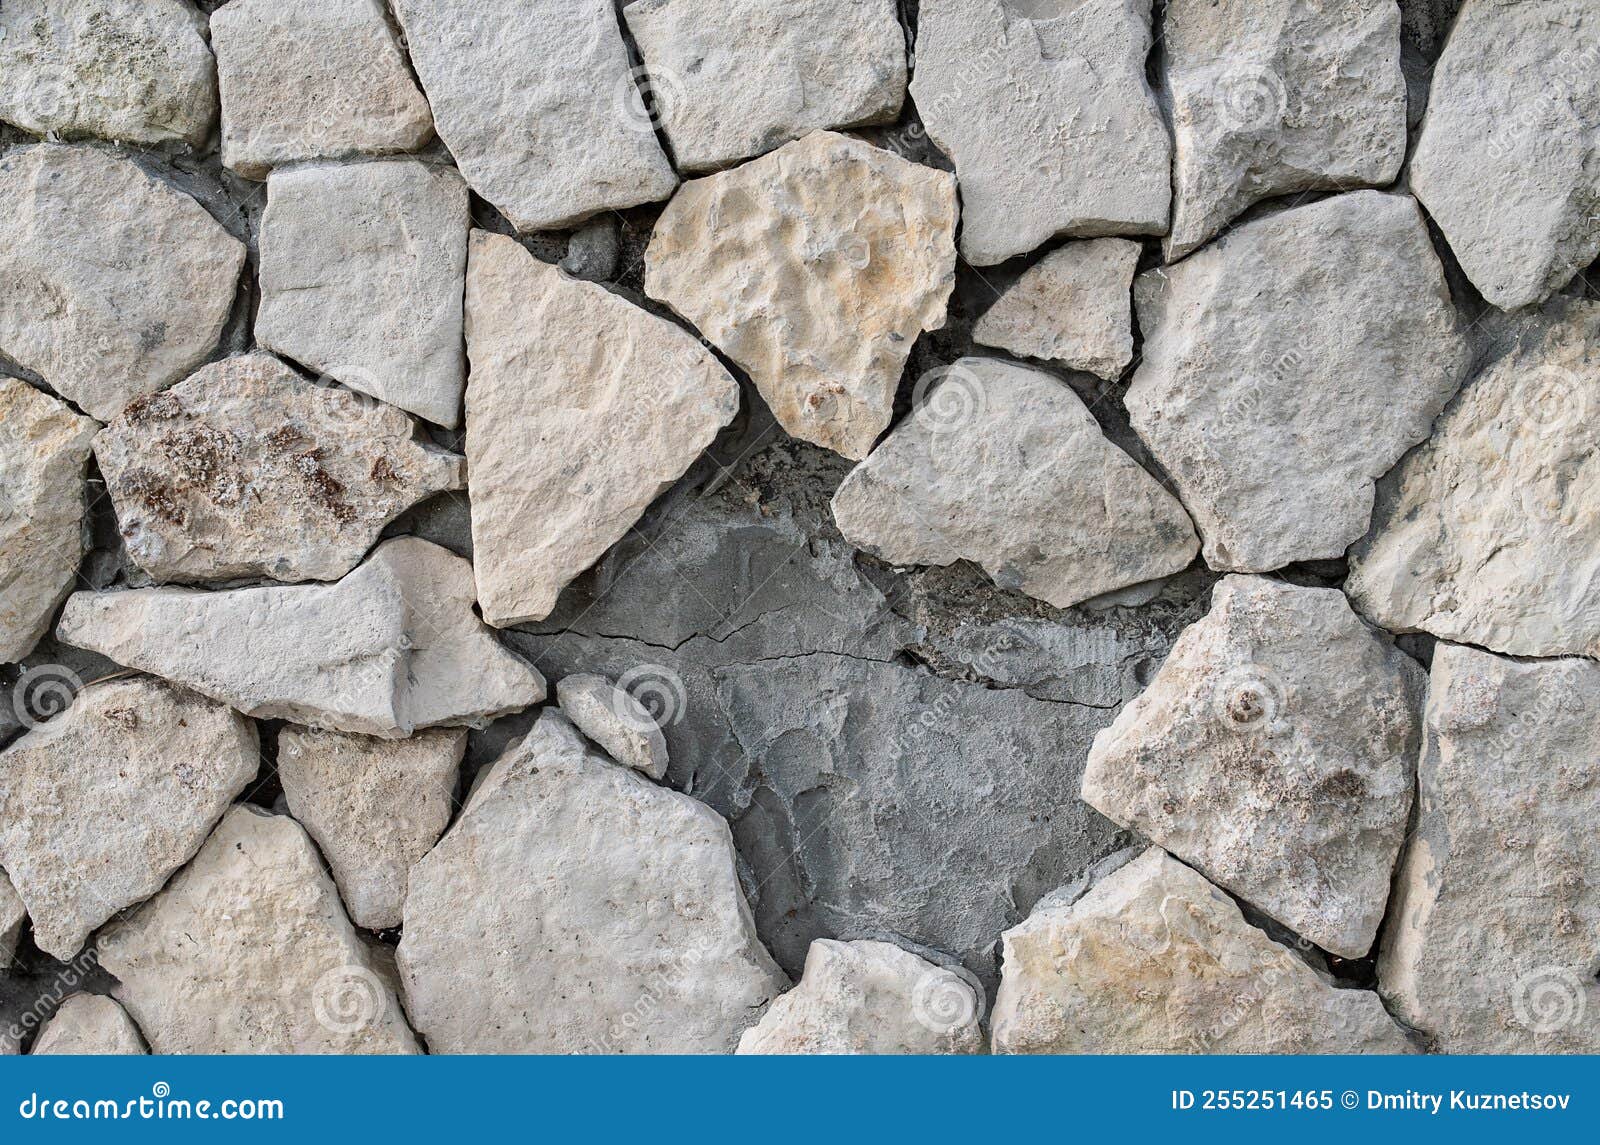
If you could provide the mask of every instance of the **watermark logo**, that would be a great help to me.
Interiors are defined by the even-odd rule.
[[[1566,967],[1544,967],[1525,975],[1514,984],[1512,995],[1513,1012],[1518,1023],[1533,1034],[1550,1034],[1575,1026],[1584,1019],[1587,1001],[1583,984],[1576,973]]]
[[[12,695],[12,707],[17,720],[27,729],[31,730],[67,709],[84,686],[80,677],[69,668],[55,663],[28,668],[21,676],[14,687]]]
[[[624,672],[616,684],[616,708],[620,718],[634,730],[643,733],[675,725],[683,719],[687,709],[686,687],[680,676],[670,668],[659,664],[643,664]]]
[[[387,992],[376,974],[365,966],[353,964],[332,968],[323,974],[314,985],[312,1000],[313,1013],[318,1023],[330,1032],[339,1035],[351,1035],[377,1026],[387,1007]]]

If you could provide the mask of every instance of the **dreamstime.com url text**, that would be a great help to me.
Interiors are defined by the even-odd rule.
[[[103,1098],[93,1100],[57,1097],[32,1093],[17,1105],[18,1115],[26,1121],[143,1120],[210,1120],[225,1121],[248,1120],[284,1120],[284,1101],[276,1099],[229,1098],[216,1101],[208,1099],[192,1100],[171,1097],[167,1082],[156,1082],[149,1095],[123,1100]]]

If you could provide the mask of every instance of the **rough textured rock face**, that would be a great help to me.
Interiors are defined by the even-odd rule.
[[[280,718],[331,729],[398,739],[435,725],[463,725],[521,710],[545,697],[545,682],[537,671],[501,647],[471,609],[474,599],[470,564],[441,548],[412,537],[383,543],[370,559],[335,585],[244,588],[210,593],[172,587],[74,595],[67,602],[56,634],[63,642],[92,650],[128,666],[173,680],[258,718]]]
[[[543,230],[575,224],[601,210],[616,210],[668,197],[678,179],[655,137],[649,115],[644,112],[611,0],[395,0],[394,6],[441,137],[468,183],[520,230]]]
[[[251,354],[206,366],[178,386],[132,403],[95,441],[95,455],[116,509],[128,557],[160,581],[200,581],[259,576],[286,581],[339,579],[357,565],[389,521],[427,495],[465,486],[464,459],[414,441],[417,426],[400,411],[342,389],[314,386],[271,355]]]
[[[263,346],[332,376],[350,387],[449,428],[458,425],[465,364],[462,349],[462,295],[469,221],[467,187],[453,169],[401,158],[340,165],[316,165],[273,174],[261,234],[261,301],[256,334]]]
[[[818,940],[811,945],[801,983],[772,1003],[759,1023],[745,1032],[737,1047],[740,1054],[968,1054],[982,1052],[983,1038],[978,1022],[983,1007],[977,990],[958,974],[886,942]]]
[[[212,55],[206,41],[206,19],[184,0],[8,0],[0,14],[0,118],[33,133],[64,138],[91,137],[146,144],[180,141],[196,148],[204,143],[218,112]]]
[[[1368,529],[1376,480],[1429,431],[1431,422],[1462,380],[1466,356],[1440,266],[1414,200],[1363,190],[1288,211],[1244,225],[1175,266],[1142,275],[1134,285],[1144,356],[1125,398],[1134,429],[1173,479],[1200,532],[1205,560],[1213,569],[1267,572],[1295,561],[1336,558]]]
[[[1600,14],[1588,0],[1467,0],[1451,29],[1433,78],[1426,117],[1410,168],[1410,182],[1473,283],[1489,302],[1506,309],[1542,302],[1600,254],[1600,87],[1593,82],[1600,53]]]
[[[1126,454],[1106,440],[1090,412],[1069,388],[1049,375],[998,361],[966,357],[955,363],[919,406],[841,485],[833,500],[834,515],[845,539],[893,564],[946,564],[965,558],[978,562],[1003,588],[1016,589],[1060,607],[1183,570],[1199,547],[1184,508]]]
[[[846,136],[818,131],[737,169],[686,183],[661,215],[646,252],[645,290],[689,320],[715,345],[748,372],[779,423],[790,434],[860,460],[889,424],[899,377],[918,334],[942,327],[955,272],[955,179]]]
[[[366,929],[377,930],[400,925],[410,867],[427,853],[450,822],[458,768],[468,740],[465,729],[434,729],[399,741],[288,727],[278,736],[278,771],[292,816],[306,827],[327,859],[353,922]]]
[[[526,739],[495,763],[452,830],[412,871],[399,958],[410,1016],[435,1052],[726,1052],[786,981],[758,940],[735,870],[735,855],[726,823],[697,800],[661,788],[587,750],[575,729],[557,713],[546,713]]]
[[[120,981],[113,994],[130,1012],[155,1053],[343,1053],[416,1053],[417,1047],[392,990],[383,981],[365,944],[350,924],[309,837],[292,819],[240,805],[229,812],[193,861],[157,897],[101,936],[100,964]]]
[[[1379,959],[1379,986],[1399,1016],[1435,1039],[1438,1050],[1454,1053],[1595,1053],[1600,1046],[1600,990],[1593,973],[1600,946],[1600,859],[1592,845],[1595,798],[1600,775],[1600,666],[1577,659],[1525,664],[1473,649],[1441,644],[1434,655],[1422,758],[1418,823],[1397,877],[1395,906]]]
[[[233,304],[245,248],[191,198],[152,178],[127,159],[91,147],[42,144],[10,150],[0,160],[0,352],[43,378],[55,390],[101,421],[108,420],[133,398],[165,388],[197,366],[214,349]]]
[[[1000,348],[1017,355],[1049,361],[1071,369],[1087,371],[1114,381],[1133,359],[1131,288],[1141,246],[1132,240],[1103,238],[1065,244],[1026,272],[974,325],[971,336],[978,344]]]
[[[412,77],[378,0],[231,0],[211,15],[211,43],[216,55],[222,114],[222,159],[226,166],[251,179],[264,179],[272,167],[291,162],[330,156],[408,151],[427,143],[434,131],[428,105]]]
[[[1263,578],[1234,576],[1218,584],[1211,613],[1184,632],[1150,687],[1097,736],[1084,776],[1083,797],[1091,806],[1176,855],[1312,942],[1342,957],[1362,958],[1374,944],[1411,807],[1424,681],[1422,669],[1354,615],[1338,589],[1295,587]]]
[[[562,713],[586,736],[605,751],[614,761],[633,768],[657,780],[662,779],[668,766],[668,750],[661,730],[648,707],[638,701],[624,688],[601,676],[579,674],[565,677],[558,683],[557,694]]]
[[[473,373],[467,400],[467,453],[473,499],[472,524],[479,598],[488,623],[500,626],[545,618],[566,583],[594,562],[635,523],[648,504],[683,473],[738,411],[738,386],[720,363],[689,334],[596,285],[567,278],[556,267],[537,260],[514,240],[480,231],[473,234],[467,288],[467,346]]]
[[[25,906],[5,872],[0,869],[0,968],[8,968],[15,955],[16,946],[28,917]],[[7,1039],[0,1038],[0,1053]]]
[[[1175,142],[1173,221],[1164,245],[1169,260],[1181,257],[1203,244],[1244,209],[1267,197],[1317,189],[1346,190],[1356,186],[1390,184],[1400,170],[1406,147],[1406,89],[1400,66],[1400,13],[1393,0],[1346,0],[1328,5],[1309,0],[1263,0],[1247,5],[1212,4],[1207,0],[1175,0],[1166,7],[1163,26]]]
[[[0,377],[0,663],[22,660],[48,628],[52,614],[73,584],[84,553],[85,467],[97,423],[74,412],[70,407],[22,381]]]
[[[989,265],[1031,250],[1055,235],[1160,234],[1168,228],[1171,140],[1144,74],[1151,41],[1151,0],[1094,0],[1062,5],[1022,5],[1003,0],[923,0],[918,9],[915,74],[909,88],[930,137],[953,161],[961,184],[963,211],[961,254],[974,265]]]
[[[189,692],[143,677],[94,684],[84,689],[63,713],[33,729],[0,754],[0,860],[27,907],[39,948],[63,960],[75,956],[91,932],[118,911],[152,895],[193,855],[227,807],[259,770],[255,728],[239,715]]]
[[[906,90],[906,43],[893,0],[811,0],[775,7],[763,0],[640,0],[625,7],[623,16],[643,58],[657,118],[681,171],[702,172],[727,166],[819,129],[892,122],[899,114]],[[632,107],[641,116],[649,115],[642,102]]]
[[[1430,440],[1405,459],[1382,493],[1371,534],[1354,548],[1348,590],[1359,608],[1378,623],[1395,630],[1417,630],[1515,655],[1600,654],[1600,426],[1600,304],[1558,298],[1524,323],[1511,347],[1465,388],[1440,419]]]
[[[1004,973],[991,1030],[996,1053],[1408,1053],[1413,1047],[1371,991],[1339,989],[1291,951],[1246,922],[1235,903],[1203,877],[1155,847],[1104,878],[1075,903],[1047,905],[1004,935]]]
[[[31,1052],[40,1055],[141,1055],[147,1053],[142,1037],[125,1010],[109,997],[81,993],[69,996],[39,1033]]]

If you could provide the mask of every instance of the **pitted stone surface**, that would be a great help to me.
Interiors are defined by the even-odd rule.
[[[5,872],[0,869],[0,970],[8,970],[15,955],[16,947],[28,918],[25,906]],[[3,1045],[8,1039],[0,1038],[0,1052],[3,1052]]]
[[[138,1030],[123,1008],[114,999],[100,995],[79,993],[67,997],[38,1035],[30,1053],[44,1055],[141,1055],[147,1052]]]
[[[576,674],[564,677],[558,684],[557,693],[561,711],[582,732],[617,762],[633,768],[657,780],[663,779],[668,764],[668,750],[661,730],[648,707],[638,701],[624,688],[599,675]]]

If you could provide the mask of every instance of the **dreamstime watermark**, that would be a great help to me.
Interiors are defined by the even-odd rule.
[[[981,987],[968,979],[966,972],[937,967],[924,973],[914,987],[912,994],[912,1010],[915,1020],[926,1029],[942,1038],[954,1037],[963,1030],[975,1026],[982,1017],[984,993]]]
[[[284,1101],[274,1098],[242,1098],[200,1099],[172,1098],[170,1085],[164,1081],[156,1081],[149,1094],[125,1099],[56,1097],[32,1092],[18,1104],[18,1115],[25,1120],[283,1120],[285,1115]]]
[[[1515,1020],[1525,1029],[1534,1035],[1547,1035],[1578,1026],[1584,1020],[1587,1004],[1585,986],[1579,975],[1567,967],[1543,967],[1535,970],[1518,979],[1513,985],[1511,1001]]]
[[[318,978],[312,993],[312,1006],[314,1017],[323,1028],[336,1035],[352,1035],[375,1027],[381,1022],[388,1008],[388,992],[377,975],[367,967],[356,963],[331,968]]]
[[[613,94],[613,106],[617,115],[629,129],[644,134],[652,134],[668,120],[683,98],[683,82],[676,73],[668,69],[652,69],[640,65],[618,75]]]
[[[24,728],[31,730],[66,710],[85,686],[81,678],[68,667],[57,664],[46,664],[27,668],[13,687],[11,699],[13,714]]]
[[[635,732],[646,733],[675,725],[683,719],[688,707],[686,689],[682,678],[672,669],[660,664],[643,664],[629,669],[620,676],[614,686],[614,709],[620,719]]]
[[[975,372],[958,363],[933,368],[922,374],[914,384],[912,398],[915,419],[918,425],[935,434],[961,430],[982,419],[987,409],[987,395],[985,385]]]

